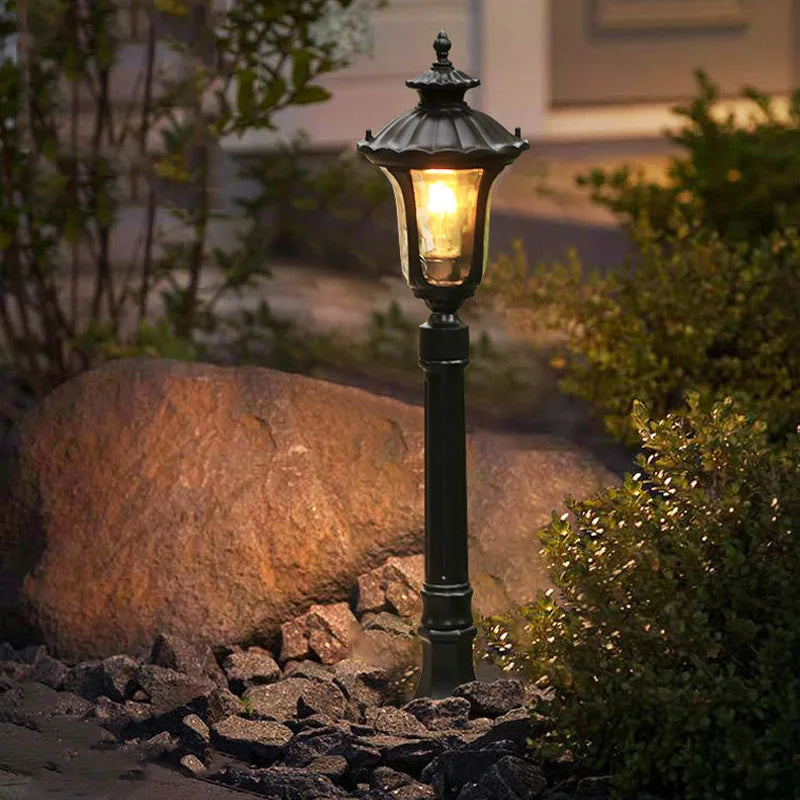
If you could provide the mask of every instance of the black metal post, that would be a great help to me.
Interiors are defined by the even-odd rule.
[[[455,313],[434,311],[420,328],[419,361],[425,375],[425,580],[421,592],[423,608],[419,633],[423,644],[423,665],[415,697],[443,698],[451,695],[454,688],[460,684],[475,680],[473,661],[473,641],[477,632],[473,622],[471,607],[472,590],[468,575],[466,456],[464,390],[464,369],[469,359],[469,330]]]

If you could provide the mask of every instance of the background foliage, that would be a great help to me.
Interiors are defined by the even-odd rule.
[[[794,233],[777,234],[755,246],[734,246],[712,231],[684,223],[674,234],[657,232],[644,220],[632,229],[635,253],[631,267],[585,277],[574,253],[566,264],[529,268],[522,248],[500,260],[487,277],[487,291],[495,293],[506,307],[522,307],[541,323],[564,333],[562,352],[553,361],[562,373],[561,388],[589,401],[602,414],[609,433],[633,446],[639,438],[629,416],[634,397],[646,403],[656,418],[678,409],[687,390],[695,390],[704,398],[730,394],[749,399],[767,424],[769,435],[777,440],[793,429],[800,417],[800,330],[795,312],[800,291],[800,241]]]
[[[645,214],[656,229],[675,231],[683,219],[695,220],[733,242],[755,242],[774,231],[795,228],[800,222],[800,88],[792,94],[786,114],[779,113],[769,95],[750,87],[744,88],[742,97],[752,102],[752,113],[744,124],[722,108],[718,88],[701,69],[696,74],[698,92],[689,104],[677,106],[672,110],[686,122],[679,130],[667,133],[667,138],[679,148],[679,154],[670,159],[665,183],[646,181],[642,172],[626,166],[613,170],[595,169],[577,179],[579,184],[590,187],[594,200],[614,211],[629,225]]]
[[[0,5],[0,51],[11,53],[10,41],[22,27],[18,59],[7,55],[0,65],[0,253],[0,318],[7,357],[22,383],[39,395],[68,376],[112,356],[148,352],[183,357],[197,355],[204,339],[221,332],[217,311],[219,299],[250,287],[268,272],[264,254],[269,233],[255,215],[248,216],[234,247],[223,249],[213,244],[211,227],[222,215],[213,202],[213,152],[222,136],[275,127],[274,115],[287,106],[325,101],[329,94],[314,80],[345,65],[350,55],[368,44],[368,0],[239,0],[222,19],[215,19],[206,0],[159,0],[137,4],[143,21],[144,63],[127,101],[120,106],[113,92],[130,4],[109,0],[32,0],[18,16],[15,0],[1,0]],[[131,221],[122,214],[129,178],[144,213],[143,229],[129,256],[120,258],[117,234]],[[88,281],[90,297],[81,296]]]

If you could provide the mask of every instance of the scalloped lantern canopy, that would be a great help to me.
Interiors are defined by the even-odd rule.
[[[358,143],[358,150],[378,166],[409,166],[421,169],[433,167],[482,167],[494,162],[503,165],[510,163],[530,144],[517,133],[513,135],[491,116],[471,108],[463,99],[466,91],[480,85],[480,81],[453,67],[448,58],[451,43],[444,31],[440,33],[434,44],[438,59],[431,67],[412,80],[406,81],[406,85],[418,91],[421,100],[415,108],[391,121],[374,138],[369,131],[365,139]]]

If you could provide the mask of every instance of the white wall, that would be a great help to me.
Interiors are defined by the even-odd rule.
[[[289,109],[280,117],[280,137],[302,127],[309,131],[313,143],[320,148],[346,148],[362,137],[367,127],[374,131],[415,104],[416,96],[403,82],[423,70],[433,60],[432,41],[439,29],[446,29],[454,43],[451,58],[456,66],[481,79],[483,85],[467,94],[470,104],[496,117],[509,131],[520,125],[523,135],[537,140],[564,141],[657,137],[672,122],[671,105],[692,89],[691,69],[697,61],[732,88],[749,81],[779,93],[800,78],[800,0],[638,0],[563,0],[390,0],[390,6],[375,13],[376,47],[373,56],[361,56],[353,66],[324,80],[334,97],[323,105]],[[256,133],[224,144],[230,152],[254,151],[270,145],[276,134]],[[666,21],[655,27],[635,20],[634,8],[660,10]],[[748,104],[732,102],[725,108],[746,114]],[[653,69],[660,71],[659,79],[650,86]],[[573,96],[582,102],[571,104],[562,100]],[[593,77],[594,71],[604,76],[600,85]],[[577,89],[591,86],[585,98]],[[675,97],[663,93],[675,85]],[[637,97],[630,87],[643,87]],[[617,53],[628,54],[620,65]],[[748,56],[737,63],[737,52]]]
[[[440,30],[446,30],[453,44],[451,59],[456,66],[471,74],[478,71],[474,24],[475,17],[473,0],[390,0],[389,6],[374,13],[375,46],[373,54],[358,56],[350,67],[322,78],[319,82],[332,92],[332,98],[322,104],[289,108],[275,117],[280,126],[279,136],[290,136],[293,131],[301,128],[309,131],[313,143],[320,148],[340,148],[362,138],[367,127],[377,131],[396,116],[412,108],[418,100],[416,92],[406,87],[404,82],[428,68],[435,59],[432,43]],[[260,149],[276,139],[270,132],[256,132],[240,138],[229,137],[224,146],[229,152],[246,152]]]

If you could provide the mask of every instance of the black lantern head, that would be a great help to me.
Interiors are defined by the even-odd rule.
[[[415,295],[425,300],[432,311],[453,312],[473,294],[483,275],[488,249],[489,198],[493,182],[502,169],[529,147],[529,141],[521,138],[519,128],[513,135],[489,115],[470,108],[463,98],[467,90],[481,82],[454,68],[448,57],[451,44],[445,32],[440,32],[434,43],[437,59],[428,70],[405,84],[418,91],[421,100],[414,109],[390,122],[374,137],[369,130],[357,148],[367,159],[381,168],[393,188],[397,207],[399,242],[403,272]]]

